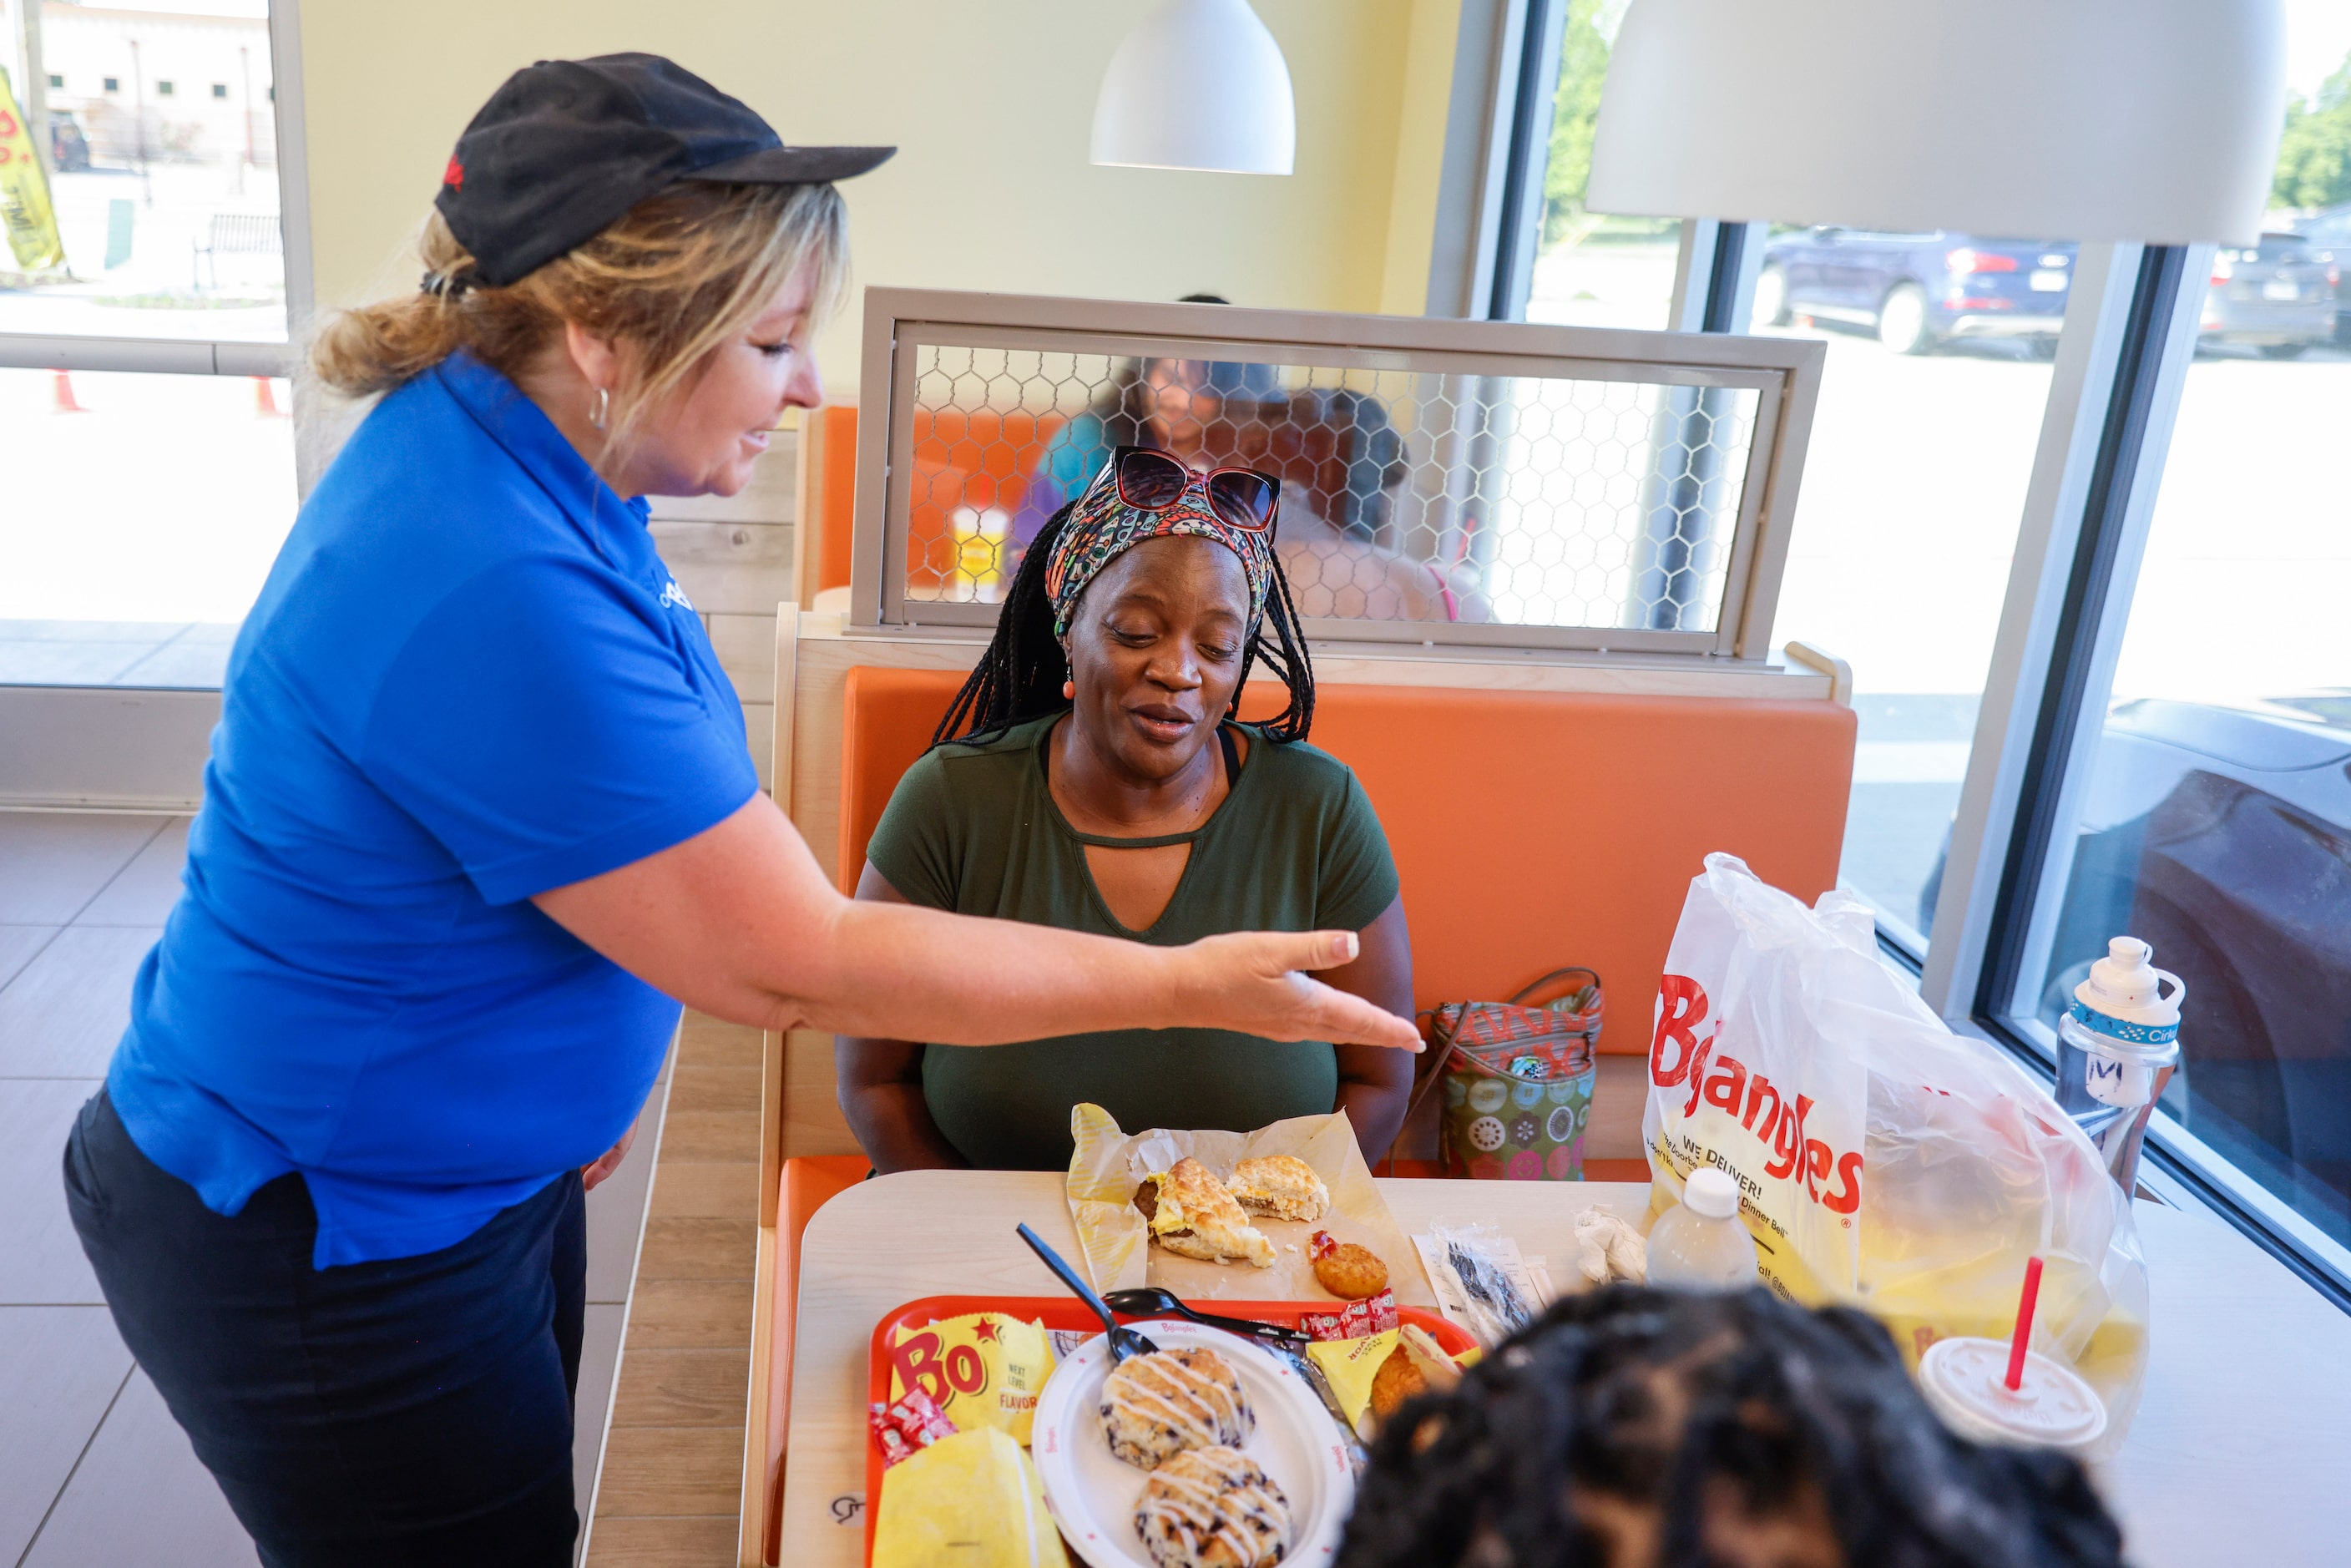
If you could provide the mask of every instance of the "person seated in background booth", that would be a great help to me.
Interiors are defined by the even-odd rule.
[[[1414,1398],[1382,1424],[1334,1568],[1848,1568],[1897,1564],[1957,1568],[2121,1568],[2121,1533],[2078,1461],[2053,1451],[1975,1444],[1947,1430],[1911,1380],[1886,1328],[1857,1309],[1797,1307],[1757,1288],[1733,1294],[1616,1286],[1564,1299],[1467,1372],[1455,1388]]]
[[[1395,870],[1382,827],[1349,768],[1307,742],[1315,701],[1311,664],[1272,541],[1281,486],[1274,476],[1230,467],[1199,474],[1159,452],[1128,446],[1113,455],[1082,497],[1048,521],[1016,575],[989,647],[921,758],[901,780],[873,835],[856,896],[1048,925],[1167,946],[1227,930],[1343,928],[1361,932],[1359,956],[1322,977],[1401,1017],[1412,1014],[1409,945]],[[1101,1103],[1125,1127],[1252,1129],[1286,1117],[1345,1111],[1367,1158],[1378,1158],[1400,1129],[1413,1075],[1407,1055],[1315,1041],[1276,1044],[1207,1030],[1124,1030],[974,1051],[912,1041],[841,1036],[837,1043],[840,1103],[874,1167],[1065,1168],[1071,1152],[1071,1107]],[[1288,688],[1285,711],[1263,725],[1232,717],[1249,673],[1260,660]]]
[[[1194,467],[1222,462],[1252,463],[1266,444],[1266,421],[1279,421],[1286,397],[1274,367],[1264,364],[1144,357],[1123,361],[1117,373],[1082,411],[1054,434],[1029,474],[1008,532],[1014,551],[1024,551],[1053,514],[1084,491],[1110,456],[1120,445],[1142,445],[1169,452]],[[1179,303],[1225,305],[1229,301],[1212,293],[1184,296]]]
[[[1307,388],[1293,393],[1271,418],[1267,465],[1282,477],[1289,510],[1279,549],[1301,615],[1395,621],[1484,621],[1487,602],[1465,570],[1453,572],[1395,548],[1395,502],[1411,470],[1405,443],[1381,399],[1350,389]]]

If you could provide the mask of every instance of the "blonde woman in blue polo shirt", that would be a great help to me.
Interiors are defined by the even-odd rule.
[[[329,385],[381,396],[306,505],[235,648],[181,900],[136,979],[130,1028],[64,1154],[68,1207],[121,1332],[271,1566],[569,1564],[576,1529],[569,1449],[585,1281],[582,1192],[619,1162],[684,1002],[732,1020],[976,1045],[1150,1024],[1412,1047],[1410,1025],[1301,975],[1353,957],[1352,934],[1237,935],[1176,949],[840,897],[755,779],[740,710],[692,609],[653,549],[642,496],[738,492],[784,411],[820,400],[806,339],[841,278],[845,225],[832,181],[871,170],[888,149],[788,148],[752,110],[654,56],[534,65],[504,85],[460,139],[426,231],[421,292],[331,322],[313,356]]]

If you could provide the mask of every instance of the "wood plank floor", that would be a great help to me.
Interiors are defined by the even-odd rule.
[[[747,1402],[757,1233],[760,1033],[688,1013],[682,1030],[623,1343],[618,1384],[586,1554],[589,1568],[715,1568],[735,1562]]]

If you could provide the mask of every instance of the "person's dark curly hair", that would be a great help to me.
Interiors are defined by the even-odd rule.
[[[1072,706],[1061,689],[1071,674],[1066,654],[1055,634],[1052,605],[1045,585],[1049,559],[1076,505],[1073,500],[1053,514],[1023,555],[1005,597],[990,643],[934,733],[933,747],[955,740],[981,741],[999,736],[1013,726]],[[1290,698],[1281,714],[1256,728],[1271,743],[1284,744],[1309,738],[1316,695],[1311,663],[1279,555],[1275,554],[1266,608],[1245,649],[1233,703],[1236,713],[1253,668],[1260,660],[1284,685]]]
[[[1950,1434],[1914,1386],[1886,1331],[1859,1311],[1793,1307],[1761,1289],[1723,1295],[1615,1287],[1566,1299],[1467,1373],[1457,1389],[1416,1399],[1385,1425],[1373,1448],[1336,1568],[2119,1568],[2121,1534],[2075,1460],[2052,1452],[1980,1446]]]

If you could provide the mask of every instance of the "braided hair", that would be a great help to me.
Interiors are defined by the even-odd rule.
[[[1047,566],[1077,504],[1073,500],[1053,514],[1029,546],[1006,595],[989,645],[935,732],[931,744],[995,739],[1014,726],[1071,706],[1061,689],[1071,675],[1067,656],[1053,631],[1054,614],[1046,586]],[[1279,716],[1258,727],[1267,739],[1280,745],[1308,738],[1316,698],[1311,663],[1278,550],[1271,557],[1271,584],[1261,623],[1250,632],[1230,710],[1237,712],[1251,672],[1259,660],[1282,682],[1290,701]]]
[[[2051,1452],[1977,1445],[1946,1430],[1912,1384],[1885,1328],[1853,1308],[1803,1309],[1760,1290],[1715,1294],[1616,1287],[1567,1298],[1466,1374],[1457,1389],[1416,1399],[1387,1421],[1374,1446],[1336,1568],[1698,1568],[1738,1556],[1726,1542],[1786,1542],[1774,1560],[1898,1568],[2120,1568],[2121,1535],[2076,1460]]]

